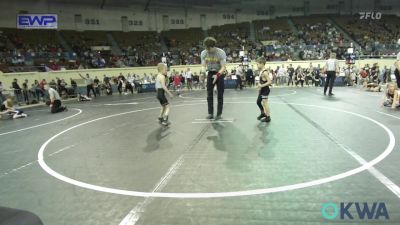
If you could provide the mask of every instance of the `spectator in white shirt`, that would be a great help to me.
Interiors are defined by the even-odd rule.
[[[191,70],[189,69],[191,68],[187,68],[187,71],[185,72],[185,76],[187,87],[188,90],[192,90],[193,75]]]
[[[282,64],[282,67],[278,67],[277,73],[278,83],[277,81],[278,85],[282,85],[286,83],[285,72],[286,72],[284,67]]]

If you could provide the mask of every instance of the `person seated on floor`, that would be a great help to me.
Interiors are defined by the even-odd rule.
[[[379,84],[372,82],[367,82],[367,80],[364,80],[363,87],[366,91],[375,92],[381,92],[381,88]]]
[[[111,83],[109,82],[108,82],[104,84],[105,86],[106,94],[108,95],[112,95],[113,92]]]
[[[61,98],[58,92],[53,88],[46,84],[44,87],[45,90],[48,91],[50,100],[46,103],[51,109],[51,113],[56,113],[60,112],[67,111],[67,108],[64,106],[62,106]]]
[[[132,83],[127,80],[125,82],[125,93],[127,93],[128,89],[131,93],[132,94],[133,94],[133,90],[134,88],[132,84]]]
[[[14,106],[14,99],[12,96],[8,96],[6,100],[1,104],[0,108],[0,112],[2,116],[5,115],[9,117],[14,119],[27,117],[27,114],[23,113],[23,111],[19,109],[15,109]]]
[[[359,77],[358,81],[359,79],[358,85],[364,84],[365,81],[368,81],[369,74],[367,69],[366,71],[365,67],[364,69],[363,67],[359,73]]]
[[[388,83],[387,85],[387,89],[385,93],[385,98],[383,104],[383,106],[388,107],[390,107],[394,109],[400,107],[400,92],[397,87],[396,84],[392,83]]]
[[[90,98],[86,95],[81,95],[79,92],[78,97],[78,101],[90,101],[93,99],[91,98]]]
[[[312,73],[312,81],[315,86],[315,87],[320,86],[320,81],[321,77],[320,76],[320,72],[316,70],[315,69]]]

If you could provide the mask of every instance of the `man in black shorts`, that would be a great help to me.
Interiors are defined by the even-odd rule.
[[[216,120],[221,119],[223,107],[224,80],[224,78],[222,75],[226,69],[225,65],[226,63],[226,53],[222,49],[215,47],[217,42],[213,37],[206,37],[203,43],[205,48],[201,53],[201,62],[203,66],[205,71],[207,71],[207,94],[208,110],[208,114],[207,119],[213,119],[214,115],[213,93],[214,85],[217,85],[218,100],[217,113]]]
[[[157,94],[157,98],[159,101],[162,107],[159,118],[159,122],[163,125],[166,126],[170,124],[168,120],[168,116],[170,111],[169,103],[165,95],[165,93],[169,93],[168,94],[172,99],[173,95],[170,91],[169,91],[166,85],[166,77],[168,69],[166,64],[160,62],[157,66],[158,74],[156,78],[155,89],[156,87]]]

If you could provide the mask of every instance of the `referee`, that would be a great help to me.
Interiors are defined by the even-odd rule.
[[[225,66],[226,62],[226,53],[221,49],[216,47],[217,42],[215,38],[211,37],[206,37],[203,43],[205,48],[201,53],[201,62],[203,66],[205,71],[207,71],[207,94],[208,110],[208,114],[207,119],[213,119],[214,117],[213,91],[215,84],[217,87],[218,102],[216,120],[221,119],[223,107],[224,80],[223,74],[226,68]]]
[[[339,70],[338,62],[336,58],[336,53],[332,53],[331,52],[330,57],[326,62],[325,69],[327,76],[325,82],[324,90],[324,94],[325,96],[328,88],[329,85],[329,96],[333,96],[334,95],[332,92],[333,85],[336,77],[336,72],[340,71]]]

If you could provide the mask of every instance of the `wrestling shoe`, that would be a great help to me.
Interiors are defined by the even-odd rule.
[[[261,120],[261,119],[266,117],[266,115],[264,114],[260,114],[257,118],[257,120]]]
[[[265,116],[267,117],[264,117],[259,121],[264,122],[270,122],[271,121],[271,117],[269,116]]]

